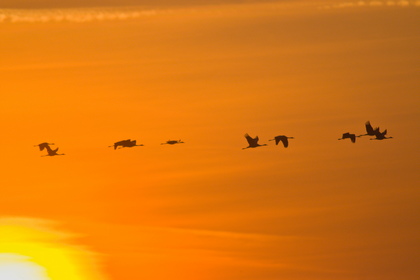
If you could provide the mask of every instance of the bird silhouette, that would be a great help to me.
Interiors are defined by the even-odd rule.
[[[169,140],[164,143],[161,143],[161,145],[167,144],[171,145],[185,143],[180,140]]]
[[[356,137],[361,137],[359,136],[354,135],[356,134],[352,134],[348,132],[347,133],[343,133],[342,138],[337,139],[340,140],[347,139],[351,139],[351,142],[354,143],[356,142]]]
[[[259,138],[257,135],[255,138],[253,138],[247,134],[245,134],[245,137],[249,145],[248,147],[243,148],[241,149],[254,148],[262,146],[267,146],[267,144],[258,144]]]
[[[377,131],[378,133],[379,131],[379,127],[376,127],[374,130],[370,123],[370,121],[367,121],[365,124],[366,132],[367,132],[366,134],[358,135],[358,137],[363,136],[375,136]]]
[[[51,145],[54,145],[54,143],[42,142],[44,143],[37,144],[39,145],[34,145],[34,147],[38,146],[41,152],[43,150],[48,146]]]
[[[42,155],[45,156],[49,156],[66,155],[64,154],[58,154],[57,152],[59,148],[54,149],[51,149],[50,145],[53,145],[53,143],[49,143],[45,142],[34,146],[38,146],[41,152],[42,151],[45,149],[47,150],[47,155]]]
[[[121,146],[121,148],[128,147],[140,146],[144,146],[143,144],[139,144],[139,145],[136,144],[136,140],[126,139],[128,140],[123,140],[116,142],[111,146],[107,146],[110,147],[114,147],[114,150]]]
[[[289,144],[288,138],[289,139],[294,139],[294,137],[290,137],[283,135],[278,135],[280,136],[275,136],[274,139],[273,139],[269,139],[269,141],[274,141],[275,139],[276,146],[280,141],[282,142],[284,147],[287,148]]]
[[[388,137],[384,136],[387,134],[387,129],[382,132],[378,131],[380,130],[376,131],[375,136],[375,138],[371,138],[370,140],[378,140],[391,139],[394,137]]]

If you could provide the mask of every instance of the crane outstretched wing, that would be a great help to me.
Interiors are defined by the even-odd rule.
[[[283,135],[278,135],[280,136],[276,136],[275,139],[274,137],[276,145],[279,145],[277,144],[281,141],[284,147],[287,148],[288,146],[288,140],[287,136]]]
[[[367,134],[372,135],[375,133],[370,123],[370,121],[367,121],[365,125],[366,126],[366,130]]]
[[[285,148],[287,148],[289,143],[287,137],[282,137],[281,140]]]
[[[249,145],[252,145],[254,139],[250,136],[248,135],[250,134],[246,134],[244,135]]]

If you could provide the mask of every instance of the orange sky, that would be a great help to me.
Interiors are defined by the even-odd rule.
[[[416,260],[418,256],[419,108],[419,1],[274,1],[263,3],[248,1],[218,1],[217,5],[193,6],[184,0],[181,8],[169,1],[157,2],[155,9],[132,6],[151,4],[146,1],[125,1],[131,6],[95,7],[97,1],[86,1],[86,7],[56,10],[48,0],[36,7],[28,1],[19,1],[19,9],[0,10],[0,66],[2,101],[0,105],[2,136],[0,215],[53,221],[58,229],[77,234],[71,242],[97,253],[104,274],[113,279],[322,280],[365,280],[418,279],[420,274]],[[369,141],[367,136],[354,143],[336,140],[346,131],[363,135],[366,120],[388,131],[391,140]],[[32,146],[45,141],[52,142],[66,155],[61,157],[40,157],[45,153]],[[135,139],[145,147],[114,150],[106,146],[127,138]],[[279,133],[294,136],[287,150],[267,141]],[[270,146],[246,150],[245,132]],[[169,139],[182,139],[186,144],[172,146],[159,144]],[[7,8],[14,1],[0,1]]]

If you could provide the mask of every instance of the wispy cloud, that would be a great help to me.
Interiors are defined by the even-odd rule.
[[[143,6],[117,7],[94,7],[72,8],[20,9],[0,9],[0,23],[57,23],[61,22],[84,23],[103,21],[117,21],[132,20],[155,16],[165,14],[170,14],[181,11],[189,14],[202,13],[210,14],[219,17],[225,14],[235,14],[243,12],[247,12],[251,7],[254,14],[276,10],[281,7],[287,10],[291,7],[295,7],[296,4],[292,1],[260,1],[262,2],[252,1],[244,2],[232,0],[231,1],[212,3],[212,5],[175,5],[159,6],[159,8],[155,8]],[[308,2],[300,2],[299,7],[308,5]]]
[[[81,9],[51,9],[29,10],[7,9],[0,9],[0,23],[38,23],[61,22],[68,22],[81,23],[98,21],[125,20],[135,19],[154,16],[158,13],[158,10],[148,10],[132,8],[128,9],[100,8],[85,8]]]
[[[188,234],[204,237],[208,237],[236,239],[262,240],[289,239],[294,239],[299,238],[296,236],[280,235],[259,233],[237,232],[228,231],[212,230],[195,229],[187,228],[165,227],[143,227],[144,229],[175,233]]]
[[[335,8],[342,8],[363,7],[382,7],[380,6],[386,7],[386,6],[390,7],[394,6],[395,7],[420,7],[420,0],[360,0],[356,1],[349,1],[330,4],[322,6],[322,8],[326,9]]]

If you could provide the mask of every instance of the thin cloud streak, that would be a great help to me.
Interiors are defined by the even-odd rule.
[[[224,238],[243,239],[256,240],[279,239],[296,239],[301,237],[296,236],[268,234],[258,233],[237,232],[227,231],[212,230],[194,229],[189,228],[167,227],[154,227],[142,226],[137,228],[142,228],[149,231],[156,231],[172,233],[189,234],[197,236],[203,236]]]
[[[62,22],[67,22],[80,23],[100,21],[114,21],[129,20],[149,17],[157,15],[159,13],[167,13],[168,10],[162,11],[155,10],[133,9],[117,9],[95,8],[87,8],[83,9],[56,9],[34,10],[0,9],[0,23],[39,23]]]
[[[63,69],[76,68],[99,67],[109,66],[126,65],[130,63],[119,61],[94,61],[92,62],[82,62],[66,63],[32,64],[25,64],[10,66],[0,67],[0,71],[4,72],[5,71],[9,72],[10,71],[22,71],[45,70]]]
[[[0,9],[0,23],[57,23],[61,22],[84,23],[106,21],[117,21],[132,20],[151,17],[161,14],[174,13],[173,9],[164,8],[160,9],[147,9],[139,7],[113,8],[103,8],[98,7],[94,8],[47,9]],[[361,1],[350,1],[324,5],[319,8],[324,9],[349,8],[362,7],[420,7],[420,0],[383,0]],[[275,3],[280,4],[286,4],[277,2],[269,2],[264,4],[275,6]],[[197,11],[190,7],[189,12]],[[310,3],[304,2],[300,4],[307,5]]]
[[[366,7],[420,7],[420,1],[418,0],[377,0],[365,1],[359,0],[361,1],[352,1],[344,2],[322,6],[323,9],[340,8],[345,8]]]

